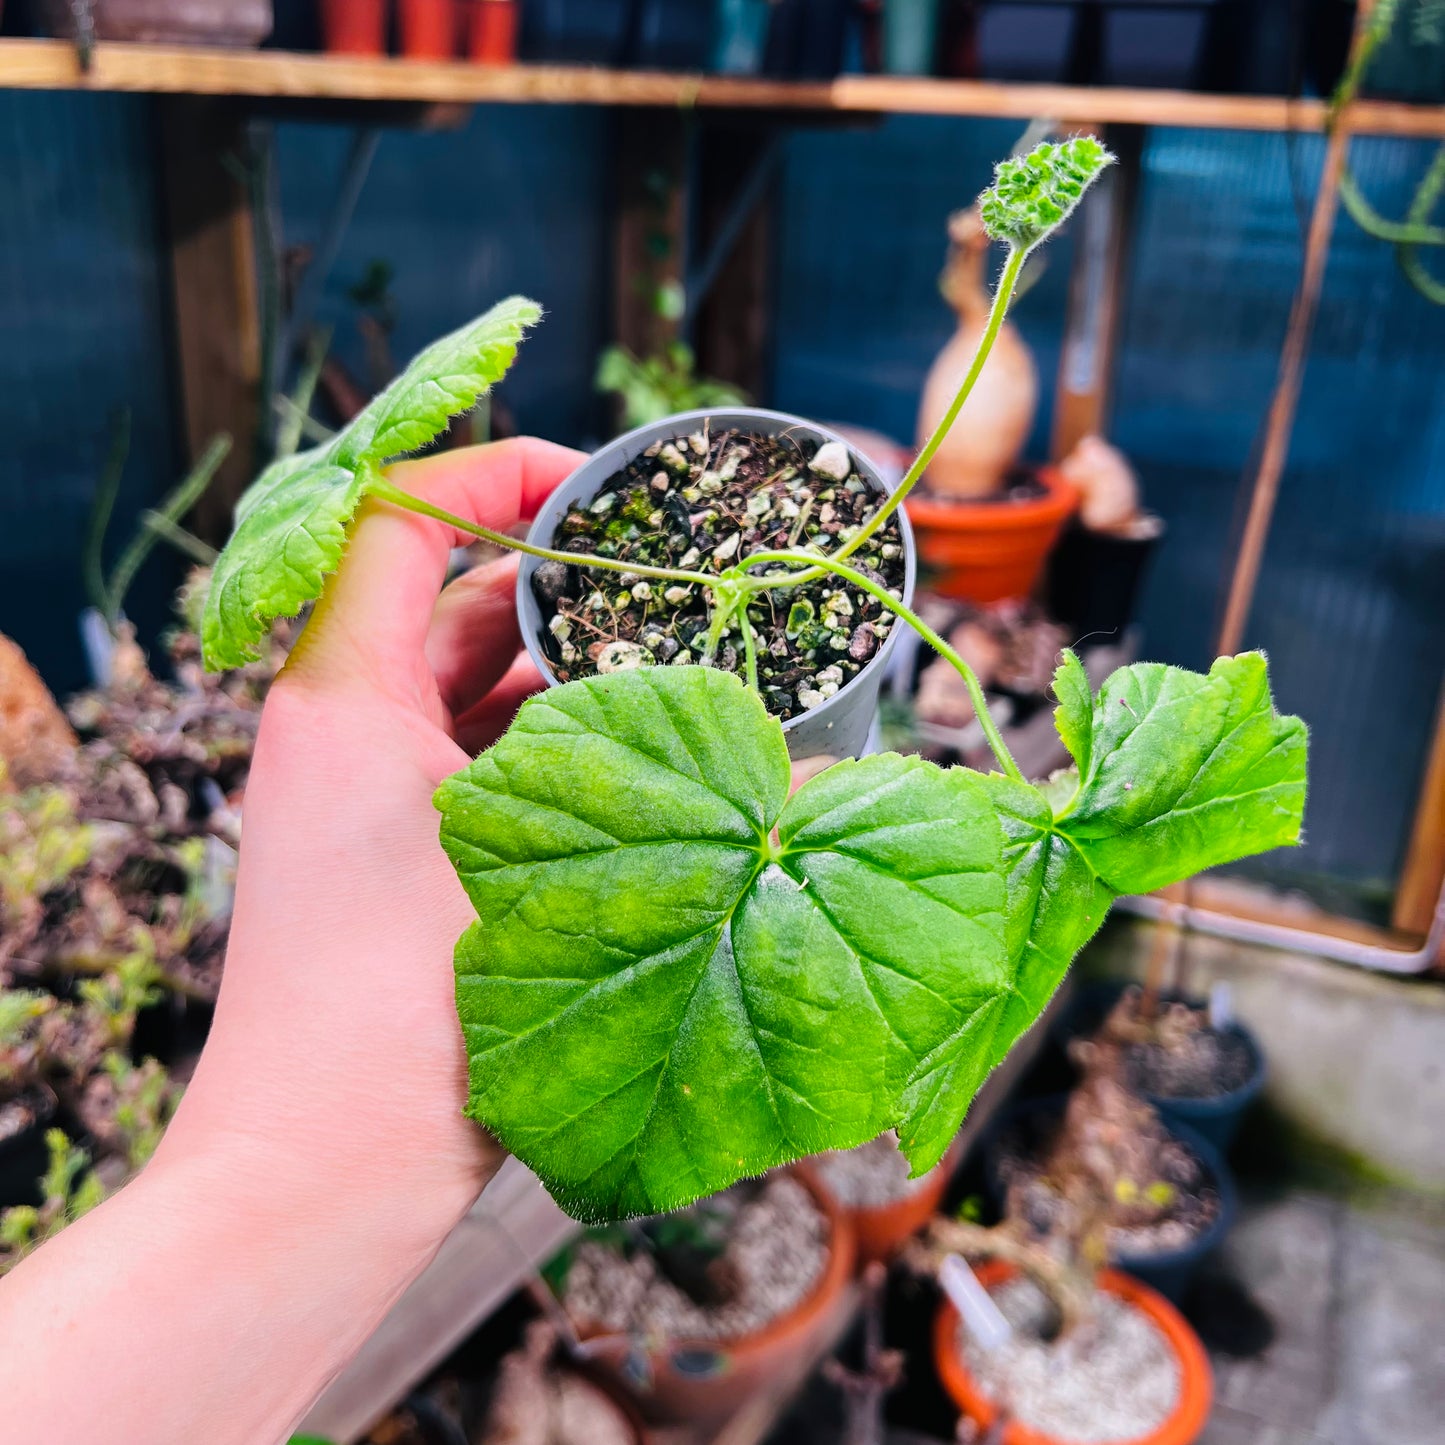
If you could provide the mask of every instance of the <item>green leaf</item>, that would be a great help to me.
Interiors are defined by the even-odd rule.
[[[427,348],[337,436],[322,446],[278,460],[263,473],[237,504],[237,526],[215,565],[201,625],[205,665],[213,670],[239,666],[254,659],[274,620],[295,614],[319,596],[326,577],[339,565],[356,510],[390,458],[426,445],[444,429],[449,419],[472,406],[509,369],[525,331],[541,314],[535,303],[515,296],[498,304],[481,317]]]
[[[541,319],[541,307],[524,297],[510,297],[490,309],[487,313],[421,351],[395,380],[369,404],[334,441],[336,460],[352,466],[367,460],[378,465],[427,445],[444,431],[451,418],[471,408],[510,368],[526,331]]]
[[[1028,154],[1003,161],[996,168],[994,184],[979,197],[980,214],[989,236],[1026,250],[1041,242],[1070,216],[1088,187],[1116,158],[1092,136],[1077,136],[1060,143],[1043,142]]]
[[[1273,707],[1263,654],[1249,653],[1217,660],[1207,676],[1146,662],[1119,669],[1105,682],[1085,722],[1073,699],[1076,685],[1068,660],[1062,670],[1060,732],[1079,764],[1078,793],[1057,826],[1087,858],[1091,867],[1118,893],[1146,892],[1246,855],[1298,842],[1305,799],[1307,732],[1299,718],[1280,716]]]
[[[1008,988],[1001,831],[979,776],[889,754],[834,766],[787,799],[788,761],[780,726],[734,675],[690,667],[613,675],[567,684],[527,703],[504,739],[438,790],[443,841],[480,916],[457,945],[457,997],[470,1063],[469,1112],[539,1174],[563,1206],[584,1219],[613,1218],[677,1207],[746,1175],[822,1149],[850,1147],[905,1119],[951,1138],[968,1103],[953,1089],[903,1096],[922,1063],[952,1039],[968,1041]]]

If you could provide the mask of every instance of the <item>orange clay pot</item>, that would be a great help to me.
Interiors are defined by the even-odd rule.
[[[518,0],[471,0],[468,51],[470,60],[484,64],[505,65],[515,62],[518,24]]]
[[[1206,1426],[1212,1401],[1212,1374],[1206,1354],[1196,1334],[1174,1307],[1148,1286],[1116,1270],[1103,1270],[1098,1277],[1098,1287],[1133,1305],[1161,1331],[1179,1361],[1181,1378],[1179,1397],[1173,1413],[1154,1431],[1118,1445],[1192,1445]],[[982,1394],[957,1346],[958,1313],[946,1298],[935,1317],[934,1358],[936,1372],[953,1402],[984,1430],[993,1424],[997,1412],[994,1403]],[[1003,1431],[1003,1445],[1070,1445],[1012,1420]],[[977,1278],[986,1288],[1003,1283],[1015,1273],[1013,1265],[992,1260],[976,1268]]]
[[[926,1225],[936,1211],[949,1181],[950,1171],[941,1163],[918,1188],[902,1198],[880,1206],[855,1208],[846,1210],[855,1231],[859,1267],[874,1261],[890,1261],[906,1243]]]
[[[835,1321],[839,1304],[853,1272],[855,1241],[850,1219],[806,1168],[795,1167],[793,1174],[814,1198],[829,1223],[829,1253],[824,1269],[812,1292],[796,1308],[749,1335],[723,1340],[669,1340],[647,1352],[651,1388],[640,1386],[625,1368],[630,1343],[621,1339],[598,1347],[594,1360],[612,1378],[621,1380],[648,1420],[656,1423],[717,1424],[731,1416],[744,1399],[802,1367]],[[585,1322],[577,1322],[578,1336],[584,1339],[604,1332]]]
[[[456,55],[459,17],[456,0],[400,0],[400,31],[403,55],[411,59],[434,60],[450,60]]]
[[[1040,467],[1035,475],[1048,494],[1033,500],[942,501],[915,490],[904,503],[916,534],[920,564],[934,591],[980,605],[1031,594],[1044,563],[1063,526],[1079,504],[1078,490],[1053,467]]]

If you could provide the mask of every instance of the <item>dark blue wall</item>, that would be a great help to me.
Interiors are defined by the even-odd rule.
[[[137,513],[175,484],[181,464],[170,357],[169,279],[159,222],[152,106],[144,97],[0,92],[0,310],[6,342],[0,361],[0,423],[7,441],[0,467],[0,629],[15,635],[61,694],[86,681],[75,616],[84,603],[79,556],[115,408],[128,405],[134,418],[131,453],[112,531],[111,554],[134,533]],[[334,325],[336,350],[360,377],[365,374],[354,308],[345,295],[373,258],[395,268],[397,361],[512,291],[531,293],[549,309],[547,317],[502,391],[524,428],[570,442],[583,439],[596,412],[590,383],[609,308],[607,202],[610,121],[603,113],[560,108],[480,107],[459,131],[387,131],[320,306],[319,318]],[[345,128],[292,124],[277,128],[276,149],[282,245],[316,246],[352,136]],[[169,620],[169,599],[182,569],[163,548],[143,573],[126,606],[148,640]]]
[[[1340,219],[1276,524],[1248,640],[1271,651],[1281,705],[1306,715],[1315,730],[1308,846],[1281,864],[1383,891],[1397,874],[1445,660],[1445,319],[1406,288],[1389,252]],[[165,262],[158,231],[151,106],[143,98],[0,93],[0,309],[7,344],[0,362],[0,627],[17,635],[61,692],[81,682],[79,550],[114,406],[131,406],[135,432],[116,534],[177,476]],[[1319,139],[1160,130],[1147,148],[1111,435],[1137,462],[1148,502],[1170,525],[1142,604],[1148,655],[1205,666],[1239,520],[1238,503],[1268,400],[1301,255],[1302,219],[1321,159]],[[374,258],[395,268],[396,359],[513,290],[534,294],[550,311],[503,390],[524,429],[576,442],[596,428],[591,371],[608,329],[611,120],[605,111],[492,107],[455,132],[387,132],[320,306],[341,357],[361,376],[365,368],[349,290]],[[789,141],[782,193],[772,402],[791,410],[866,425],[909,440],[922,376],[954,324],[936,289],[948,213],[972,199],[1018,134],[1012,123],[901,117],[870,128],[801,130]],[[290,124],[277,129],[277,174],[283,243],[315,246],[352,134],[344,128]],[[1045,398],[1030,450],[1045,453],[1072,243],[1065,235],[1015,317],[1038,360]],[[1352,151],[1370,194],[1397,211],[1429,154],[1423,144],[1359,140]],[[162,621],[178,567],[167,557],[152,564],[130,604],[150,635]]]

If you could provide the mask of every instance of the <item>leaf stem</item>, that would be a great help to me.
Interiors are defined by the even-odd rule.
[[[388,478],[379,473],[367,489],[369,494],[403,508],[448,524],[468,534],[506,549],[571,566],[603,569],[636,574],[640,577],[697,584],[715,589],[720,576],[691,571],[656,567],[587,554],[566,552],[540,547],[502,532],[498,532],[467,520],[396,487]]]
[[[759,691],[756,651],[756,645],[752,626],[748,613],[748,599],[746,595],[738,609],[738,614],[742,630],[747,684],[756,692]]]
[[[975,672],[961,655],[898,598],[863,574],[831,557],[818,559],[819,568],[835,574],[878,599],[882,604],[913,628],[960,673],[967,687],[977,718],[994,755],[1006,775],[1019,783],[1027,781],[1008,749],[991,716],[982,687]],[[786,551],[755,553],[746,560],[745,566],[798,562],[801,554]],[[755,579],[746,579],[755,590],[766,590],[775,584],[767,576]]]
[[[921,478],[953,425],[972,391],[996,341],[1013,298],[1021,270],[1033,246],[1012,246],[996,287],[987,323],[969,368],[952,402],[894,491],[854,536],[832,556],[840,562],[852,555],[871,539],[898,509]],[[792,587],[817,579],[825,571],[819,562],[772,585],[779,587]]]
[[[884,504],[835,556],[838,561],[845,560],[869,540],[898,508],[923,475],[953,425],[970,394],[996,341],[1012,300],[1021,270],[1031,247],[1011,247],[994,294],[987,323],[969,368],[952,402],[894,491]]]

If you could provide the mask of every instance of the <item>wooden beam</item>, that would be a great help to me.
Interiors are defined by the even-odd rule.
[[[492,67],[463,63],[112,43],[95,46],[91,70],[81,71],[73,46],[61,41],[15,39],[0,41],[0,87],[251,96],[283,96],[375,101],[593,104],[691,109],[699,106],[783,110],[970,115],[1024,120],[1053,116],[1091,124],[1160,125],[1265,131],[1324,129],[1323,102],[1282,97],[877,76],[842,76],[830,81],[802,81],[528,65]],[[1356,104],[1352,125],[1356,134],[1445,137],[1445,107],[1375,101]]]
[[[1428,933],[1445,884],[1445,688],[1442,689],[1434,737],[1423,782],[1418,806],[1392,913],[1392,927],[1405,932],[1422,935]]]
[[[625,109],[618,117],[614,172],[617,179],[616,223],[614,249],[614,339],[640,357],[656,354],[679,335],[680,312],[668,311],[668,298],[680,300],[686,265],[689,161],[691,120],[686,116]]]
[[[765,191],[750,210],[697,313],[694,337],[699,373],[732,383],[755,400],[768,395],[772,329],[777,179],[771,166]],[[697,207],[699,249],[708,246],[722,224],[728,208],[766,152],[773,134],[755,118],[731,117],[708,120],[703,129],[698,164],[700,194]]]
[[[1083,203],[1075,234],[1075,254],[1065,331],[1056,385],[1051,452],[1056,462],[1069,454],[1080,439],[1089,434],[1107,435],[1115,367],[1144,140],[1142,127],[1110,127],[1103,138],[1117,154],[1119,163],[1106,171]]]
[[[220,544],[230,532],[233,504],[252,476],[260,405],[261,350],[252,218],[245,187],[230,164],[242,151],[241,117],[232,104],[222,101],[175,97],[163,100],[160,118],[165,223],[170,254],[176,353],[185,445],[193,462],[219,432],[229,433],[234,443],[212,486],[193,511],[190,527],[207,541]]]

